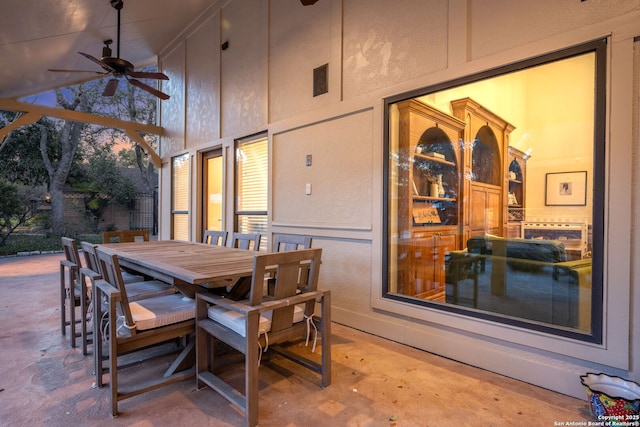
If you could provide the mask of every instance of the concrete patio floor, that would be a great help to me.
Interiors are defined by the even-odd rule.
[[[338,324],[333,324],[333,373],[331,386],[321,390],[317,377],[302,368],[276,357],[261,368],[260,426],[553,426],[557,423],[589,421],[588,403],[367,334]],[[60,335],[59,264],[62,254],[0,258],[0,426],[92,426],[102,425],[125,426],[241,426],[245,418],[229,403],[211,389],[196,390],[195,379],[187,380],[120,402],[120,417],[110,418],[109,388],[94,389],[92,356],[82,356],[81,348],[70,348],[68,337]]]

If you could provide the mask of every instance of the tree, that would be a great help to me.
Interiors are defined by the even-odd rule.
[[[85,182],[74,184],[75,189],[82,190],[85,194],[84,200],[87,214],[90,218],[93,232],[98,232],[98,226],[104,210],[110,203],[115,203],[121,205],[128,206],[135,193],[135,188],[131,181],[120,173],[117,166],[116,156],[109,150],[103,149],[92,156],[88,159]]]
[[[86,185],[81,166],[86,160],[100,145],[113,146],[116,140],[130,142],[127,136],[118,130],[112,130],[70,121],[56,121],[42,118],[35,124],[12,132],[0,146],[0,175],[13,182],[20,182],[31,185],[46,183],[50,194],[52,222],[52,233],[61,236],[65,234],[63,192],[65,185]],[[121,85],[115,96],[111,97],[100,96],[106,81],[97,80],[72,87],[55,91],[57,105],[66,109],[137,121],[143,123],[155,123],[155,117],[157,100],[146,92],[139,90],[131,85]],[[152,190],[154,181],[150,178],[156,171],[141,148],[135,146],[135,163],[142,174],[148,190]],[[9,112],[1,112],[0,121],[4,124],[14,119]],[[151,145],[155,146],[155,136],[143,136]]]
[[[76,151],[80,143],[83,130],[86,125],[78,122],[68,121],[62,121],[57,140],[55,143],[59,144],[60,154],[58,158],[51,158],[48,149],[49,137],[46,126],[40,123],[38,125],[40,129],[40,151],[48,177],[51,199],[52,233],[59,236],[65,235],[63,190],[72,167]],[[90,93],[83,84],[69,90],[67,98],[62,90],[56,90],[56,98],[58,105],[66,109],[84,112],[91,112]]]
[[[139,90],[132,85],[126,85],[122,90],[119,96],[114,97],[114,105],[117,109],[117,117],[127,120],[142,123],[152,124],[156,122],[157,104],[157,99],[146,92]],[[135,153],[135,163],[140,171],[148,193],[154,190],[155,182],[154,178],[157,172],[154,166],[150,161],[147,155],[139,145],[135,144],[133,148]],[[157,146],[157,139],[155,135],[142,135],[149,146],[155,149]],[[118,130],[114,130],[114,138],[118,138],[128,140],[128,137]],[[156,71],[148,68],[143,71]]]
[[[37,188],[32,188],[11,183],[4,180],[0,179],[0,246],[5,245],[7,238],[20,226],[33,216],[38,200],[42,200],[42,196]]]
[[[122,148],[118,153],[118,164],[120,167],[131,168],[138,168],[137,157],[135,150],[130,148]]]
[[[21,214],[21,207],[19,195],[16,186],[3,180],[0,180],[0,246],[4,245],[7,238],[13,231],[18,224],[13,219]]]

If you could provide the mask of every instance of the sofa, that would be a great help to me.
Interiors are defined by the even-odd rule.
[[[491,261],[491,294],[496,295],[506,295],[506,283],[507,267],[515,271],[528,272],[534,273],[546,267],[553,266],[557,263],[567,262],[564,244],[560,241],[552,240],[541,240],[514,238],[507,238],[488,234],[469,238],[465,250],[451,251],[447,260],[447,283],[456,286],[457,282],[467,277],[477,282],[477,274],[485,271],[487,259]],[[553,267],[553,277],[557,278],[558,270]]]
[[[486,307],[487,298],[499,297],[494,300],[494,309],[500,297],[509,296],[504,301],[505,309],[519,298],[518,286],[522,286],[523,282],[534,288],[540,287],[539,295],[544,298],[544,292],[550,292],[550,306],[548,315],[521,314],[526,318],[587,331],[590,329],[591,295],[591,259],[568,260],[563,241],[513,238],[507,238],[491,235],[472,236],[468,241],[465,249],[450,252],[447,257],[446,274],[446,282],[448,286],[447,302],[454,304],[469,304],[476,309]],[[484,302],[479,305],[479,292]],[[516,286],[508,293],[507,286]],[[497,312],[509,313],[498,307]],[[485,294],[478,290],[480,286],[484,289]],[[533,312],[534,303],[528,304]],[[487,275],[481,275],[487,268]]]
[[[467,251],[470,253],[480,254],[490,256],[497,256],[506,258],[506,264],[515,270],[530,271],[538,270],[542,266],[567,261],[564,243],[557,240],[547,240],[512,238],[505,238],[487,234],[488,235],[474,236],[467,241]]]

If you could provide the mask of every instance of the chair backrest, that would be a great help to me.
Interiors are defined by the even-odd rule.
[[[144,241],[149,241],[149,230],[122,230],[120,231],[106,231],[102,233],[102,239],[104,244],[111,243],[126,243]]]
[[[256,255],[254,262],[251,287],[249,295],[249,304],[255,306],[262,303],[265,272],[275,268],[275,282],[273,296],[274,301],[290,298],[298,294],[300,289],[303,293],[317,290],[322,251],[321,248],[304,250]],[[292,326],[293,322],[294,305],[289,305],[285,307],[273,309],[271,332],[275,332]],[[309,316],[313,314],[314,304],[312,300],[306,305],[305,314]],[[302,289],[299,285],[300,277],[306,274],[306,280]]]
[[[227,237],[228,235],[227,231],[205,230],[203,237],[203,243],[213,245],[222,246],[226,246]]]
[[[310,236],[287,234],[279,233],[275,233],[273,239],[273,252],[278,252],[295,250],[302,249],[311,249],[312,238]]]
[[[77,244],[75,239],[70,238],[66,237],[62,237],[61,239],[64,253],[66,260],[75,265],[79,268],[81,267],[81,263]]]
[[[118,311],[124,318],[125,325],[135,325],[129,305],[129,302],[117,255],[109,253],[98,247],[96,250],[96,254],[99,265],[99,268],[102,275],[102,279],[118,290],[120,293],[120,300],[118,304],[120,306]],[[135,333],[135,328],[129,330],[133,336]]]
[[[236,248],[258,251],[260,245],[261,235],[257,233],[242,233],[234,232],[232,236],[231,247]],[[250,245],[253,243],[253,246]]]
[[[101,274],[99,265],[96,253],[96,245],[85,241],[80,242],[80,246],[83,252],[85,263],[86,268],[96,273]]]

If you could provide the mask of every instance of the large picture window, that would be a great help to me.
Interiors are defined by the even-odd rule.
[[[600,40],[494,70],[386,99],[386,168],[385,263],[383,297],[591,342],[602,342],[602,284],[603,246],[605,74],[606,40]]]

